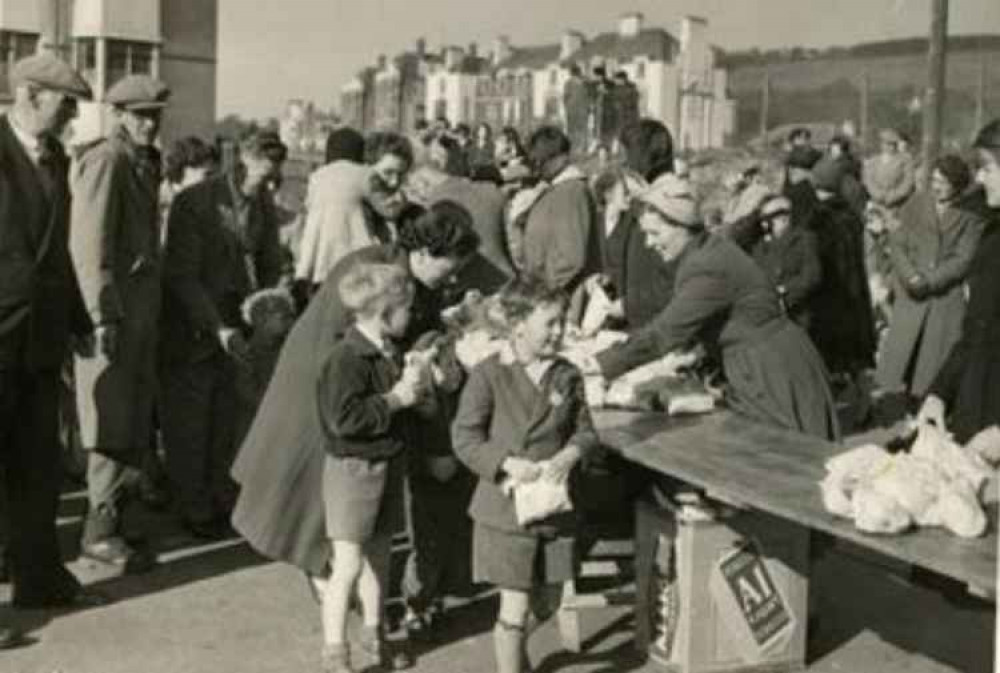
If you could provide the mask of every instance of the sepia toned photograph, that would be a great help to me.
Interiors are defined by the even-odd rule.
[[[997,601],[1000,493],[1000,2],[996,0],[0,0],[0,673],[1000,673]]]

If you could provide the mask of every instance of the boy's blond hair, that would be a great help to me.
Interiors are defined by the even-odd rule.
[[[347,308],[360,316],[367,317],[375,315],[387,310],[408,305],[412,300],[414,293],[413,281],[405,270],[398,265],[392,264],[360,262],[346,272],[338,285],[338,292],[342,301]]]

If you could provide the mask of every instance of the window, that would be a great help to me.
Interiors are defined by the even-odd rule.
[[[79,38],[75,40],[74,63],[76,68],[91,85],[96,83],[97,66],[96,41],[94,38]]]
[[[38,46],[39,38],[37,34],[9,31],[0,31],[0,47],[3,57],[0,63],[0,85],[4,90],[8,88],[8,76],[11,68],[15,62],[36,52]]]
[[[438,81],[438,85],[439,93],[442,97],[446,95],[446,77],[440,77]]]
[[[553,68],[550,72],[549,77],[549,82],[551,86],[556,86],[558,82],[558,70]]]
[[[127,75],[136,74],[152,75],[153,52],[155,46],[151,43],[116,40],[107,40],[106,86],[110,87]]]
[[[635,67],[635,76],[637,80],[641,80],[645,78],[646,66],[646,62],[643,60],[638,60]]]

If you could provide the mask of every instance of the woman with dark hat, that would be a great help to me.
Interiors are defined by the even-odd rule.
[[[324,438],[317,410],[317,373],[330,349],[352,323],[351,314],[342,303],[338,293],[339,280],[358,262],[398,264],[415,280],[416,289],[408,332],[400,344],[404,350],[423,334],[438,327],[440,293],[444,281],[477,249],[479,241],[467,211],[451,201],[434,204],[423,216],[403,224],[396,244],[371,246],[354,252],[337,263],[287,338],[256,417],[231,471],[242,488],[231,522],[256,550],[268,557],[295,565],[314,577],[325,576],[331,551],[325,534],[322,489]]]
[[[956,155],[945,155],[934,163],[930,191],[917,192],[900,211],[900,225],[886,236],[886,246],[893,268],[892,281],[895,300],[888,331],[879,359],[876,374],[878,384],[887,392],[899,392],[910,397],[924,397],[955,343],[959,340],[966,308],[964,284],[984,226],[981,216],[969,207],[968,201],[972,175],[964,161]]]
[[[638,197],[640,223],[651,245],[666,262],[679,261],[672,300],[653,321],[621,344],[599,353],[593,361],[581,362],[582,368],[612,380],[639,366],[700,341],[720,348],[724,370],[730,385],[730,404],[736,411],[760,422],[828,439],[839,439],[839,427],[825,369],[820,357],[804,332],[783,313],[776,289],[755,262],[732,241],[705,231],[696,202],[686,183],[666,176]]]
[[[1000,316],[1000,119],[994,119],[979,132],[974,143],[979,165],[975,180],[984,188],[986,207],[983,211],[987,221],[967,276],[969,300],[962,326],[962,334],[933,383],[920,413],[920,420],[937,422],[943,428],[946,414],[949,422],[948,427],[958,441],[965,442],[981,431],[986,431],[981,437],[1000,441]]]

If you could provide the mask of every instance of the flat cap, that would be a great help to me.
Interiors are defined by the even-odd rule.
[[[50,53],[44,52],[24,58],[16,62],[11,69],[10,80],[11,92],[23,84],[32,84],[44,89],[58,91],[75,98],[92,99],[92,91],[90,86],[77,71],[64,61]]]
[[[106,103],[130,110],[157,109],[165,107],[170,94],[170,89],[161,81],[146,75],[129,75],[120,80],[109,89],[105,98]]]

